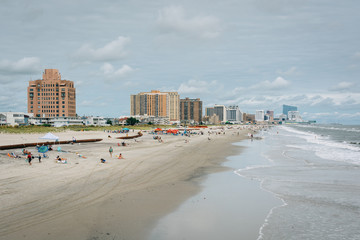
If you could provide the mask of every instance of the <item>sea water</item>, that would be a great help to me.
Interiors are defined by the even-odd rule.
[[[229,157],[225,165],[233,170],[209,175],[202,183],[203,189],[199,194],[189,199],[174,212],[161,219],[149,238],[158,240],[165,239],[271,239],[275,240],[290,239],[313,239],[319,240],[360,239],[360,126],[326,125],[294,125],[292,126],[279,126],[259,132],[254,140],[248,139],[236,144],[245,148],[240,155]]]
[[[274,194],[282,200],[283,204],[272,209],[260,230],[259,239],[315,239],[319,240],[360,239],[360,126],[326,125],[296,125],[278,127],[260,133],[264,140],[257,145],[267,145],[266,150],[260,153],[271,162],[271,166],[240,169],[235,173],[250,178],[260,179],[262,188]]]

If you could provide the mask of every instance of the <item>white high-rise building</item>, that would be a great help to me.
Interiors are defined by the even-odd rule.
[[[215,114],[219,117],[219,121],[225,123],[227,121],[226,116],[226,107],[223,105],[215,105],[214,108],[214,114]]]
[[[235,123],[240,123],[242,120],[242,114],[238,106],[228,106],[226,110],[226,115],[227,121]]]
[[[264,110],[256,110],[255,115],[255,121],[260,122],[264,121],[264,115],[265,117]]]

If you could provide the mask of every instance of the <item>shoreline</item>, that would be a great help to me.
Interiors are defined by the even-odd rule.
[[[255,179],[250,179],[236,174],[236,171],[244,165],[259,165],[259,159],[248,158],[249,146],[246,142],[251,140],[243,140],[241,145],[235,144],[242,149],[241,153],[227,157],[227,160],[222,164],[227,170],[210,174],[201,182],[202,190],[188,199],[175,210],[161,219],[150,235],[149,240],[161,240],[172,239],[176,240],[187,239],[207,239],[212,240],[224,238],[225,239],[259,239],[260,230],[270,210],[279,205],[280,201],[270,192],[263,189],[260,182]]]
[[[44,187],[44,191],[38,191],[30,187],[39,196],[33,197],[33,201],[39,201],[39,204],[18,202],[5,207],[6,213],[11,213],[11,207],[16,206],[26,212],[1,220],[9,223],[4,225],[0,232],[0,239],[47,239],[51,235],[52,239],[76,238],[81,239],[123,239],[146,239],[149,233],[159,219],[175,209],[183,202],[200,191],[199,181],[211,173],[227,169],[220,164],[226,161],[226,157],[238,152],[239,148],[230,144],[246,138],[247,130],[242,130],[240,135],[235,135],[241,130],[226,130],[227,135],[212,135],[211,140],[207,140],[207,134],[189,137],[190,143],[184,143],[184,137],[164,136],[164,145],[154,141],[151,135],[146,135],[126,148],[121,148],[125,157],[124,161],[111,158],[106,164],[94,163],[89,166],[84,166],[91,174],[74,170],[92,158],[101,157],[98,153],[101,147],[106,157],[107,146],[117,142],[114,138],[95,144],[86,144],[71,146],[62,146],[69,149],[83,147],[89,149],[88,159],[82,159],[70,160],[71,164],[50,166],[50,170],[71,166],[66,173],[72,177],[66,182],[57,175],[54,180],[50,181],[51,191],[44,183],[38,188]],[[27,215],[25,206],[33,208]],[[33,185],[34,181],[29,180],[26,184]],[[57,185],[56,180],[65,182]],[[67,133],[70,138],[73,133]],[[50,180],[48,175],[44,180]],[[22,168],[22,172],[29,171]]]

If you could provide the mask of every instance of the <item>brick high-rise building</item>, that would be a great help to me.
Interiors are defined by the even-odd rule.
[[[130,96],[131,104],[131,110],[130,114],[133,116],[138,115],[144,115],[158,117],[168,117],[172,121],[179,121],[179,94],[176,92],[161,92],[157,90],[153,90],[150,92],[142,92],[138,94],[132,95]]]
[[[35,117],[72,117],[76,116],[76,90],[74,87],[74,82],[67,80],[61,80],[61,75],[57,69],[45,69],[42,79],[31,81],[29,81],[29,85],[27,90],[28,108],[28,113],[33,113]]]
[[[202,102],[199,98],[195,99],[192,99],[186,98],[184,99],[180,99],[180,121],[194,121],[198,123],[201,123],[202,119]]]

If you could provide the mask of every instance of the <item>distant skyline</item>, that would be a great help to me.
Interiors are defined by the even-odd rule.
[[[201,98],[204,108],[215,104],[238,105],[241,111],[254,114],[256,110],[274,110],[276,115],[281,114],[283,104],[297,106],[303,118],[308,120],[315,119],[321,123],[360,124],[360,30],[358,26],[360,2],[355,0],[342,1],[328,0],[248,0],[200,1],[142,0],[124,1],[106,0],[102,1],[88,0],[57,1],[51,0],[3,0],[0,4],[1,47],[0,66],[0,111],[27,111],[26,90],[29,80],[40,79],[45,68],[59,69],[63,79],[74,81],[77,92],[77,114],[82,115],[96,115],[108,117],[116,117],[130,114],[130,94],[154,90],[179,92],[181,98]]]

